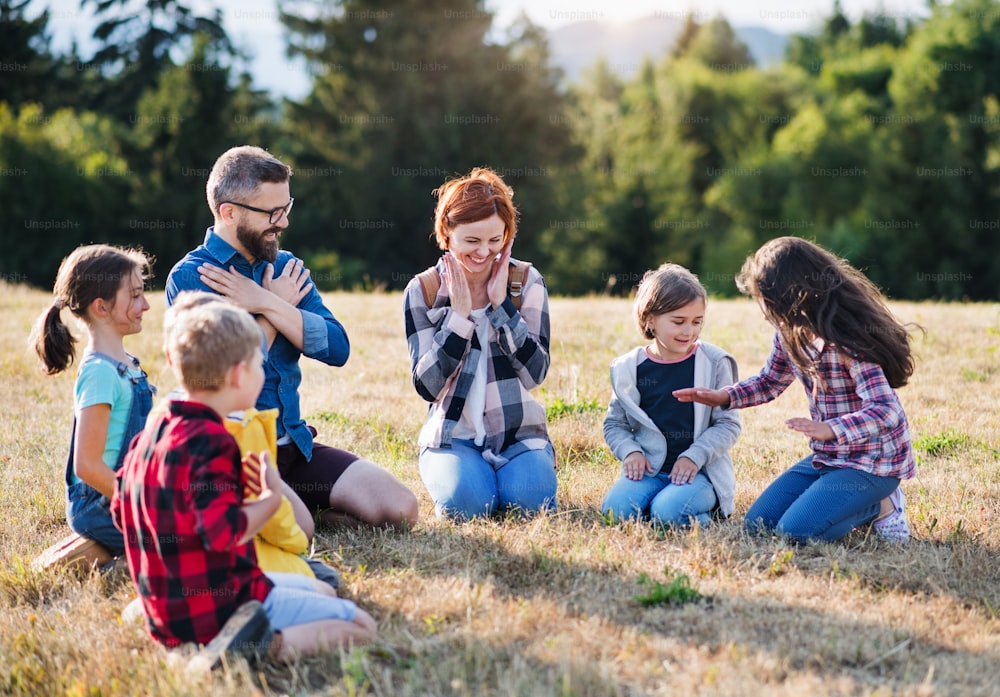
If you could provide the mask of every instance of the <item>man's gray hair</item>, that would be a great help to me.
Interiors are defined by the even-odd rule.
[[[206,188],[208,204],[213,214],[218,214],[221,202],[232,201],[244,203],[251,199],[262,183],[282,183],[288,181],[292,173],[292,169],[260,147],[246,145],[232,148],[221,155],[216,161],[210,173]]]

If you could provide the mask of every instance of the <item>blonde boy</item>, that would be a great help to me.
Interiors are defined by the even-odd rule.
[[[319,591],[334,596],[339,585],[339,577],[336,571],[319,560],[306,558],[314,531],[313,517],[307,507],[287,483],[282,482],[282,501],[277,512],[255,536],[254,541],[258,564],[266,573],[275,572],[299,573],[320,580],[314,587]],[[228,414],[224,421],[225,428],[236,440],[242,456],[267,450],[273,464],[277,460],[277,432],[276,422],[278,410],[272,409],[261,411],[251,408],[240,412]],[[231,304],[229,300],[216,294],[199,291],[186,291],[179,294],[165,315],[164,334],[168,338],[176,320],[189,310],[210,303]],[[186,393],[180,389],[172,391],[153,411],[149,419],[155,419],[171,400],[186,398]],[[171,359],[168,351],[168,364]]]
[[[219,303],[209,303],[173,316],[164,345],[189,398],[170,402],[166,410],[146,427],[133,445],[119,474],[112,506],[113,519],[125,535],[127,560],[153,638],[170,647],[186,642],[211,643],[206,649],[217,656],[245,639],[249,630],[270,624],[274,640],[264,631],[256,650],[280,661],[301,653],[315,653],[341,644],[366,642],[375,636],[375,621],[351,602],[316,592],[313,580],[297,574],[266,574],[258,567],[252,539],[281,504],[281,481],[266,452],[247,457],[249,476],[245,476],[237,442],[224,428],[222,414],[253,407],[264,380],[260,328],[246,311]],[[256,501],[244,500],[244,487],[257,494]]]

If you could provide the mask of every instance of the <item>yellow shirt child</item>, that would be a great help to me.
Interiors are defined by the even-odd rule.
[[[255,544],[258,566],[266,572],[285,572],[302,574],[314,578],[314,573],[301,555],[308,552],[309,542],[306,535],[296,521],[291,503],[285,496],[278,510],[259,532],[255,538]],[[277,462],[277,443],[276,424],[278,408],[262,411],[252,408],[245,411],[239,421],[231,416],[223,419],[225,428],[236,440],[243,458],[250,452],[260,453],[265,450],[269,452],[272,464]],[[251,494],[247,497],[251,500],[257,495]]]

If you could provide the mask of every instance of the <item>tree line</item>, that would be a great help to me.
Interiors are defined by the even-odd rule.
[[[769,238],[791,234],[813,239],[851,260],[894,297],[988,300],[1000,295],[1000,1],[980,0],[935,4],[925,21],[870,13],[852,24],[835,3],[818,32],[793,36],[783,63],[762,69],[722,16],[702,23],[690,15],[670,53],[648,59],[633,77],[598,59],[581,80],[569,85],[551,59],[544,31],[523,17],[507,29],[496,26],[484,0],[278,0],[276,7],[287,36],[287,51],[307,67],[311,88],[303,99],[282,99],[253,88],[245,57],[224,31],[219,10],[200,14],[180,0],[149,0],[139,6],[120,0],[80,0],[97,18],[94,55],[52,51],[48,10],[30,14],[26,0],[0,0],[0,229],[7,251],[0,259],[0,279],[50,286],[60,259],[76,245],[93,241],[140,245],[157,257],[159,282],[176,259],[199,242],[211,220],[203,192],[214,157],[235,144],[258,143],[292,165],[296,207],[285,243],[306,259],[320,288],[399,288],[440,254],[432,242],[433,188],[474,166],[491,165],[513,186],[522,217],[515,255],[537,263],[555,293],[630,292],[645,270],[668,259],[688,266],[716,293],[731,294],[742,258]]]

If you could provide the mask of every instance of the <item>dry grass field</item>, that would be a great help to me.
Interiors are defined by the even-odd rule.
[[[560,457],[558,513],[528,521],[503,518],[460,526],[436,521],[417,471],[415,441],[425,408],[410,385],[399,294],[329,294],[328,304],[350,332],[354,351],[346,368],[332,369],[304,360],[303,410],[326,443],[341,445],[387,466],[419,494],[422,521],[406,534],[321,528],[316,550],[341,570],[346,593],[379,621],[380,639],[374,646],[282,667],[251,668],[241,662],[208,676],[189,676],[136,625],[123,625],[117,617],[132,593],[123,578],[33,573],[29,560],[65,533],[62,475],[71,421],[73,375],[45,378],[24,346],[32,321],[49,299],[42,292],[0,285],[0,401],[5,404],[0,439],[0,693],[21,695],[580,695],[879,695],[1000,695],[1000,393],[1000,304],[892,304],[899,317],[927,328],[914,338],[919,368],[902,393],[920,459],[917,478],[904,483],[915,540],[907,547],[890,547],[859,530],[840,543],[799,546],[742,532],[741,516],[770,479],[807,452],[807,441],[784,426],[784,419],[805,413],[805,398],[797,384],[772,404],[743,412],[743,435],[734,449],[738,486],[735,516],[707,529],[659,532],[644,525],[607,526],[598,505],[619,472],[601,438],[601,422],[609,394],[608,361],[639,342],[626,299],[553,299],[552,369],[537,397],[551,409],[551,432]],[[772,336],[751,300],[711,300],[703,338],[732,351],[744,377],[760,369]],[[159,350],[163,294],[153,294],[144,333],[127,341],[164,395],[175,383]]]

